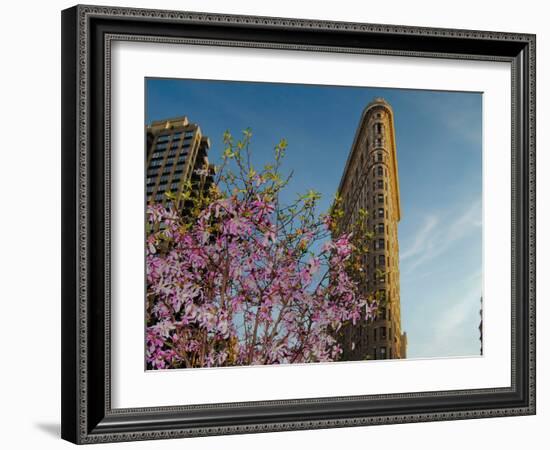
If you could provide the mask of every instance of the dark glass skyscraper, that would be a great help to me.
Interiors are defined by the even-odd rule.
[[[160,203],[166,206],[170,205],[179,209],[185,206],[179,196],[188,180],[194,186],[206,189],[212,181],[213,169],[209,163],[207,154],[210,147],[210,140],[202,134],[200,127],[196,124],[190,123],[186,116],[152,122],[147,128],[146,133],[147,137],[146,188],[147,203]],[[167,192],[174,194],[174,199],[168,199]]]

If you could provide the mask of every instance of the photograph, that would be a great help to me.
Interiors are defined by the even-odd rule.
[[[369,364],[398,359],[483,357],[483,265],[482,261],[483,209],[483,92],[474,92],[218,80],[155,78],[145,78],[144,145],[144,248],[146,297],[144,301],[144,365],[146,370],[188,369],[287,364],[361,362]]]

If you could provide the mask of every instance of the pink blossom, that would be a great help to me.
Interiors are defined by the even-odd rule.
[[[276,364],[333,361],[341,357],[342,349],[332,334],[346,323],[355,323],[375,316],[376,305],[360,295],[357,284],[348,273],[345,265],[355,250],[349,234],[335,238],[327,237],[326,229],[332,225],[331,216],[325,216],[314,223],[295,223],[282,221],[278,216],[280,209],[273,194],[264,192],[271,183],[259,176],[254,179],[252,194],[248,190],[251,182],[242,191],[236,190],[225,198],[216,198],[197,215],[190,227],[188,217],[158,205],[149,205],[147,209],[148,222],[152,225],[146,243],[147,298],[146,359],[148,369],[163,369],[178,367],[211,367],[235,364]],[[324,242],[324,244],[311,256],[312,242]]]

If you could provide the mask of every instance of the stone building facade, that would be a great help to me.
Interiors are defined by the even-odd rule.
[[[375,320],[367,322],[361,321],[356,325],[350,325],[342,331],[338,339],[341,343],[344,351],[343,360],[386,359],[406,358],[407,338],[401,327],[399,256],[398,223],[401,218],[398,167],[397,162],[393,110],[384,99],[376,98],[364,109],[345,168],[339,188],[339,193],[344,214],[344,230],[348,229],[359,217],[359,209],[367,211],[367,229],[373,233],[369,246],[369,252],[363,263],[363,269],[366,273],[367,282],[360,287],[363,293],[375,295],[382,300]]]

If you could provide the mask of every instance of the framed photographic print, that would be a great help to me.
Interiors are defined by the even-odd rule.
[[[76,6],[62,12],[62,226],[62,437],[76,444],[535,414],[535,35],[89,6]]]

